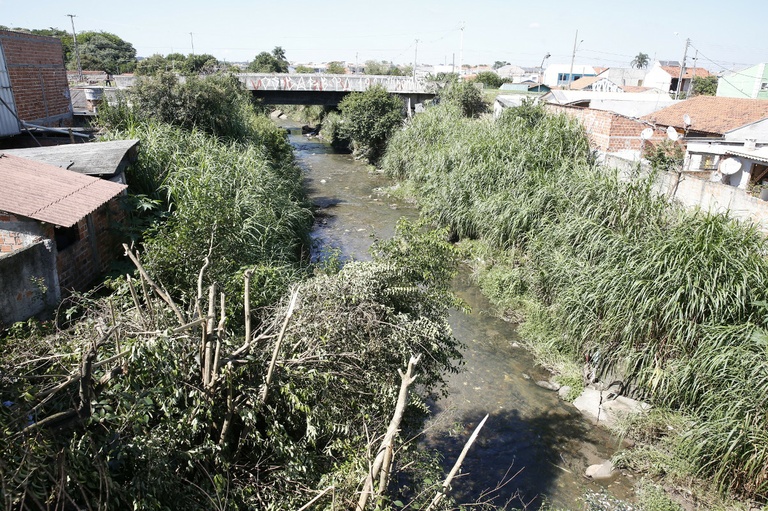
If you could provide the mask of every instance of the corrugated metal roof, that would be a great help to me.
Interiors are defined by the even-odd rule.
[[[69,144],[54,146],[2,150],[3,153],[26,158],[34,160],[88,175],[96,175],[111,176],[123,170],[128,163],[135,160],[136,156],[135,151],[131,154],[131,150],[139,144],[139,139],[100,142]]]
[[[726,150],[726,154],[734,155],[737,156],[765,163],[768,163],[768,147],[763,147],[763,148],[751,150],[743,149],[730,149]]]
[[[3,153],[0,157],[0,181],[3,193],[0,193],[0,210],[65,227],[70,227],[124,190],[127,186],[65,170],[54,166]]]

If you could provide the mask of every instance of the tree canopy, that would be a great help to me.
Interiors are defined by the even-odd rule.
[[[630,64],[633,68],[642,69],[647,68],[650,61],[648,54],[640,52],[633,59]]]
[[[248,71],[266,73],[288,73],[289,62],[286,60],[284,48],[278,46],[273,49],[271,53],[265,51],[258,54],[248,66]]]
[[[717,76],[709,76],[705,77],[697,76],[692,79],[691,95],[694,96],[702,95],[715,96],[717,90],[718,80]]]
[[[326,72],[330,74],[346,74],[346,69],[343,63],[339,61],[332,61],[327,64]]]
[[[130,72],[134,70],[136,65],[136,51],[132,44],[109,32],[81,32],[77,37],[81,65],[82,69],[99,70],[113,74],[118,74],[122,72]],[[76,67],[76,60],[71,57],[67,66],[71,69]]]

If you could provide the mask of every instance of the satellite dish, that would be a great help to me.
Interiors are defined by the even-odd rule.
[[[667,137],[672,141],[676,141],[679,139],[679,135],[673,126],[669,126],[666,131],[667,133]]]
[[[742,162],[735,158],[727,158],[721,163],[720,168],[720,172],[725,175],[732,175],[736,173],[741,170],[742,166]]]
[[[644,140],[648,140],[652,138],[653,134],[653,128],[648,127],[643,130],[642,131],[640,135],[641,139]]]
[[[684,124],[686,127],[691,126],[692,122],[691,118],[688,114],[684,114],[683,119]]]
[[[713,182],[722,182],[723,175],[718,171],[713,171],[710,177],[710,181]]]

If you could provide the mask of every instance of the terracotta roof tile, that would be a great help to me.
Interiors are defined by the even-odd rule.
[[[46,222],[63,227],[70,227],[103,204],[123,191],[127,186],[77,173],[47,164],[7,154],[0,154],[0,210]]]
[[[691,79],[695,76],[696,77],[706,77],[711,76],[711,73],[707,70],[703,68],[694,68],[686,67],[684,71],[683,79]],[[680,72],[680,68],[671,66],[661,66],[663,70],[670,74],[674,78],[679,78]]]
[[[748,99],[706,96],[698,96],[665,108],[643,117],[643,119],[664,126],[671,126],[683,128],[683,115],[688,114],[692,121],[691,130],[721,135],[734,129],[768,118],[768,101],[755,99]]]

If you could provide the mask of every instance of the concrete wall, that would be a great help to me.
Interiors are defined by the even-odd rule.
[[[764,62],[756,65],[738,72],[727,74],[719,78],[718,81],[716,96],[739,98],[768,99],[768,88],[762,89],[762,83],[768,83],[768,67]]]
[[[688,175],[683,173],[678,182],[678,174],[673,172],[665,172],[660,174],[656,187],[659,192],[677,200],[687,207],[698,207],[705,211],[721,213],[729,212],[731,216],[742,221],[755,223],[763,232],[768,232],[768,202],[747,194],[745,190],[724,184],[714,183]],[[606,166],[619,169],[627,179],[634,173],[638,163],[611,155],[606,155],[604,162]],[[650,172],[650,168],[644,167],[643,172]]]
[[[58,280],[55,269],[55,250],[52,242],[45,240],[34,244],[7,256],[0,258],[0,282],[2,282],[2,291],[0,295],[0,326],[22,321],[57,305],[60,300]]]
[[[3,48],[8,72],[19,118],[30,123],[51,126],[70,126],[73,120],[62,46],[59,38],[39,36],[17,32],[0,30],[0,44]]]

